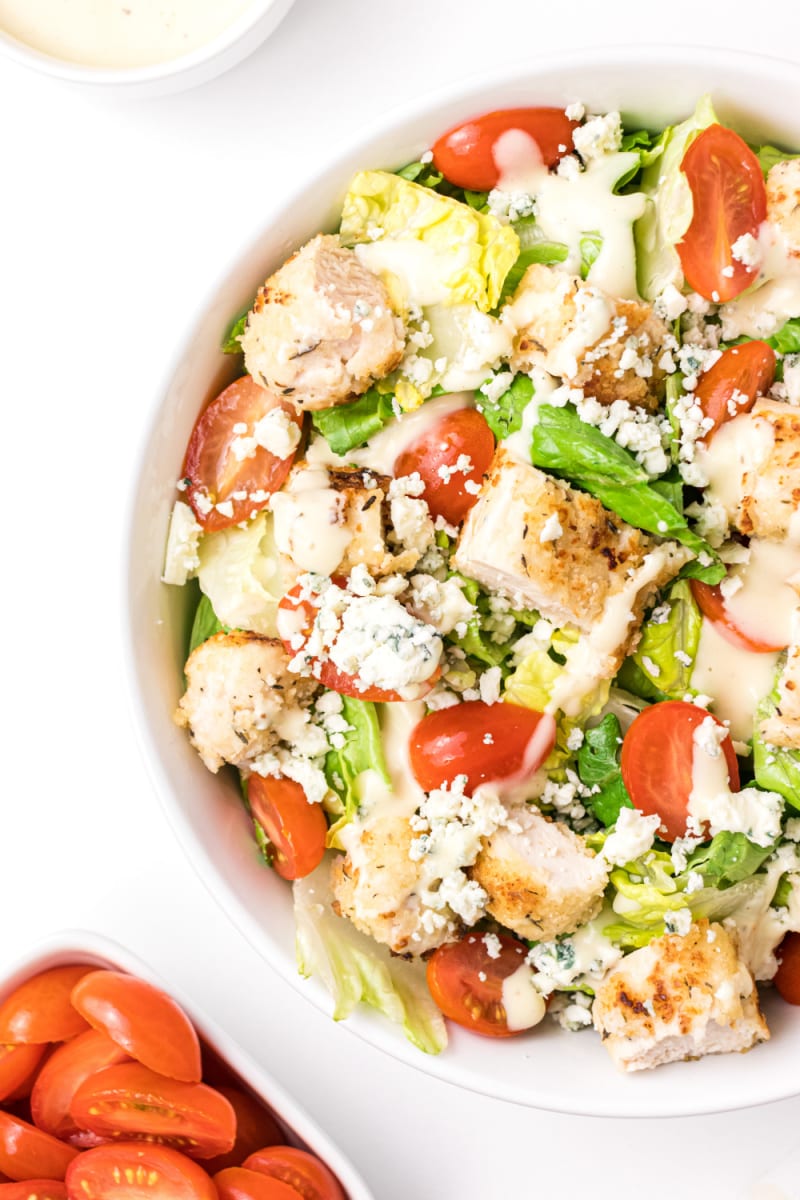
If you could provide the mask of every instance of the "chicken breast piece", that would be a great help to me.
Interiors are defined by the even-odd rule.
[[[774,746],[800,749],[800,607],[794,611],[792,622],[792,640],[787,650],[787,657],[778,682],[778,701],[777,712],[760,723],[760,732],[765,741]]]
[[[767,219],[781,231],[791,258],[800,258],[800,160],[794,159],[777,163],[769,171],[766,182],[767,204]]]
[[[515,371],[529,371],[537,365],[607,405],[621,399],[632,405],[655,411],[662,397],[665,374],[657,364],[669,329],[648,305],[632,301],[615,299],[576,277],[540,263],[529,266],[502,320],[514,329],[514,345],[511,363]]]
[[[562,824],[549,820],[534,807],[525,807],[510,814],[517,827],[499,829],[488,839],[470,874],[489,895],[487,909],[500,923],[525,938],[540,941],[573,931],[596,915],[600,908],[608,877],[606,863],[586,847],[584,839]]]
[[[610,970],[597,988],[593,1011],[593,1022],[617,1066],[629,1072],[713,1054],[747,1050],[771,1036],[759,1007],[757,990],[752,976],[740,959],[733,938],[721,925],[703,920],[693,925],[685,936],[669,934],[653,940],[649,945],[630,954]]]
[[[698,460],[709,477],[708,500],[723,507],[731,524],[744,535],[774,540],[782,540],[800,533],[798,513],[800,509],[800,411],[784,402],[762,399],[756,403],[749,413],[741,414],[725,424],[717,431],[708,448],[698,451]]]
[[[178,725],[188,729],[190,740],[207,768],[215,774],[226,762],[238,767],[245,766],[276,743],[279,738],[273,727],[280,714],[288,708],[305,705],[318,685],[314,680],[302,679],[288,672],[288,657],[280,640],[248,632],[218,633],[196,648],[186,662],[187,689],[177,708],[174,719]]]
[[[292,399],[300,408],[313,410],[341,404],[366,391],[374,381],[387,375],[401,360],[405,343],[404,325],[392,309],[384,283],[361,263],[353,250],[341,246],[337,237],[319,234],[292,256],[260,289],[241,340],[248,372],[264,386]]]

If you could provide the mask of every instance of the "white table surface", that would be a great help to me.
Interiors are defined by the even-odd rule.
[[[725,7],[674,0],[668,6],[574,0],[568,5],[516,0],[299,0],[281,28],[253,57],[221,79],[176,97],[133,102],[68,87],[0,61],[3,167],[0,189],[0,302],[3,558],[0,593],[4,751],[0,840],[0,966],[48,932],[70,926],[92,928],[123,942],[200,1003],[288,1086],[359,1165],[380,1200],[493,1200],[508,1196],[617,1197],[633,1190],[646,1197],[800,1197],[800,1170],[766,1191],[755,1184],[796,1145],[800,1098],[756,1110],[669,1122],[584,1119],[521,1108],[457,1090],[397,1063],[333,1025],[273,973],[227,921],[196,877],[166,823],[132,737],[119,649],[118,580],[123,503],[137,441],[157,398],[155,391],[183,329],[230,257],[309,162],[409,95],[526,53],[623,42],[678,41],[800,55],[782,0]]]

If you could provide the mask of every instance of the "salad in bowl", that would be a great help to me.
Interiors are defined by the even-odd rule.
[[[618,112],[586,112],[583,105],[493,110],[445,130],[418,159],[393,172],[369,166],[350,179],[335,232],[315,232],[270,276],[224,338],[236,376],[197,417],[178,477],[162,579],[192,590],[194,611],[176,720],[210,772],[236,772],[257,847],[293,893],[299,971],[325,980],[341,1017],[361,1002],[381,1010],[427,1053],[446,1046],[446,1019],[487,1037],[535,1036],[545,1019],[573,1032],[593,1028],[624,1072],[756,1046],[770,1037],[757,985],[800,1004],[800,219],[800,158],[770,145],[750,145],[703,96],[688,119],[659,130],[626,125]]]

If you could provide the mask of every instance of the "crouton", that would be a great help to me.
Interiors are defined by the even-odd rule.
[[[721,925],[702,920],[692,925],[686,935],[666,934],[614,965],[597,988],[593,1011],[593,1021],[616,1065],[629,1072],[713,1054],[747,1050],[770,1035],[759,1006],[758,995],[752,975],[740,959],[734,939]]]

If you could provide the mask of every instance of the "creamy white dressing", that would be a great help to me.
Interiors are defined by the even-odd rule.
[[[739,648],[722,637],[713,623],[703,619],[698,649],[690,683],[694,690],[712,698],[715,715],[729,723],[732,738],[743,742],[752,738],[756,705],[772,688],[778,657],[778,653],[757,653]]]
[[[533,984],[534,972],[524,961],[514,972],[502,981],[502,1002],[509,1030],[516,1032],[532,1028],[542,1020],[546,1012],[546,1003],[542,995]]]
[[[352,824],[360,833],[375,816],[411,817],[424,800],[425,794],[414,778],[409,759],[409,739],[412,731],[426,713],[423,701],[385,703],[379,707],[382,745],[390,779],[389,785],[376,770],[367,770],[358,778],[357,786],[361,809]],[[346,829],[341,832],[344,843]]]
[[[174,59],[195,50],[216,38],[251,6],[251,0],[21,0],[0,0],[0,30],[51,56],[92,66],[127,68],[139,67]]]
[[[721,308],[722,334],[726,341],[741,336],[760,338],[772,336],[789,318],[800,316],[800,257],[791,254],[781,233],[772,223],[764,221],[759,232],[759,244],[762,260],[758,284]]]
[[[751,638],[767,644],[787,646],[791,641],[793,620],[798,604],[798,593],[789,581],[800,571],[800,547],[789,542],[776,542],[753,538],[749,542],[750,555],[746,563],[734,565],[729,571],[729,577],[741,581],[741,586],[734,591],[727,588],[724,593],[726,608],[738,627]]]
[[[532,443],[533,431],[538,419],[538,412],[540,405],[548,403],[551,396],[558,386],[558,382],[545,371],[537,367],[531,373],[535,391],[530,401],[523,410],[520,429],[498,444],[519,462],[530,464],[532,460]]]
[[[774,432],[770,421],[754,418],[750,414],[744,413],[721,425],[708,446],[698,444],[696,452],[698,464],[708,482],[706,501],[722,506],[730,520],[735,516],[742,498],[742,484],[746,472],[757,471],[767,461],[774,447]]]
[[[333,574],[346,552],[353,535],[343,520],[343,495],[329,486],[329,477],[324,467],[316,466],[294,472],[286,489],[273,495],[270,506],[273,513],[275,543],[280,552],[289,556],[300,569],[325,575]]]
[[[434,365],[432,377],[449,393],[475,389],[484,382],[501,360],[510,356],[512,351],[512,335],[506,324],[491,315],[481,312],[475,304],[447,305],[433,306],[426,309],[424,315],[428,322],[433,340],[430,346],[420,352],[420,356],[429,359]]]

